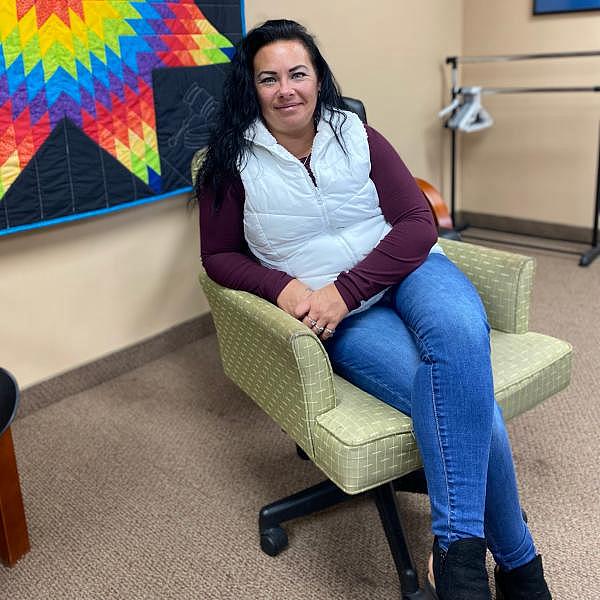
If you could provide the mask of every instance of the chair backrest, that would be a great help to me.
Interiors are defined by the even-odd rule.
[[[347,109],[357,114],[363,123],[367,123],[366,110],[362,101],[358,99],[353,98],[344,96],[342,99]]]
[[[19,401],[19,389],[16,381],[12,374],[0,367],[0,437],[10,425],[15,417]]]

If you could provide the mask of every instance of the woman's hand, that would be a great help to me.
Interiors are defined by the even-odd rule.
[[[345,303],[334,284],[332,283],[318,290],[314,291],[297,305],[296,310],[297,318],[301,318],[304,314],[303,322],[324,340],[332,336],[338,324],[349,311]]]
[[[286,285],[277,297],[277,306],[295,318],[300,319],[306,315],[306,313],[298,313],[296,310],[299,304],[308,298],[313,291],[297,279],[293,279]]]

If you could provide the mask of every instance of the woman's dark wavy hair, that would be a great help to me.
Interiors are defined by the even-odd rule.
[[[338,134],[346,116],[338,110],[344,106],[339,87],[328,65],[318,48],[312,35],[301,25],[294,21],[282,19],[268,21],[252,30],[239,42],[223,87],[223,97],[212,132],[205,159],[198,172],[196,182],[197,191],[205,187],[213,189],[215,193],[215,209],[222,203],[223,184],[226,180],[239,175],[239,168],[251,146],[251,142],[244,137],[246,130],[261,114],[259,103],[254,82],[254,57],[263,46],[282,40],[296,40],[301,42],[307,50],[320,82],[320,87],[314,116],[315,128],[323,113],[324,108],[332,111],[328,121],[339,144],[343,145]],[[337,114],[343,117],[334,119]]]

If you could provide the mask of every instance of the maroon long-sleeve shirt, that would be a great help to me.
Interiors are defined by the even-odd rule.
[[[370,176],[375,185],[383,215],[392,228],[367,256],[350,270],[339,274],[334,284],[350,311],[358,307],[361,301],[369,298],[389,286],[398,283],[424,261],[437,238],[437,232],[432,213],[427,202],[404,163],[389,142],[372,127],[365,125],[370,149],[371,168]],[[263,266],[251,254],[244,236],[243,217],[245,193],[240,177],[227,183],[221,207],[216,212],[213,207],[214,193],[206,188],[199,195],[199,206],[202,262],[208,275],[221,285],[254,293],[274,303],[282,290],[293,278],[286,273]]]

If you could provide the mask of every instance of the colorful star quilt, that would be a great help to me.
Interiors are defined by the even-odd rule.
[[[194,152],[205,145],[234,45],[242,36],[243,21],[241,0],[137,0],[2,0],[0,7],[0,235],[158,200],[191,188],[189,164]]]

